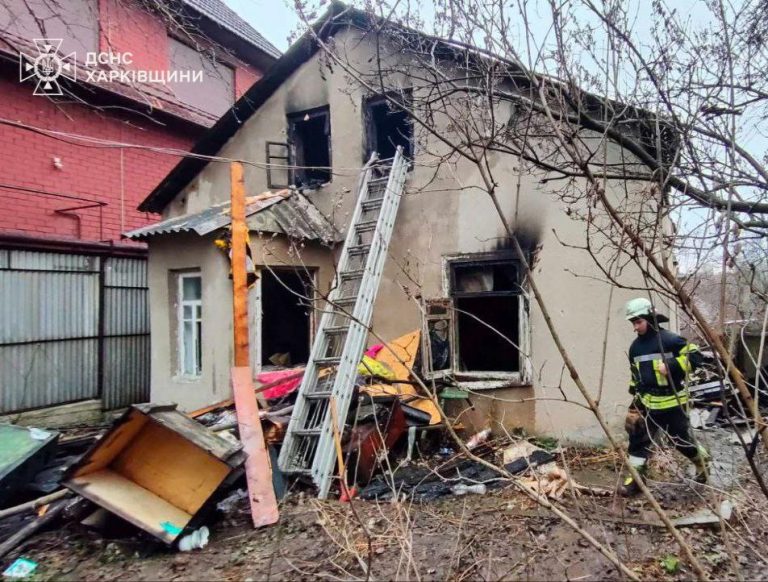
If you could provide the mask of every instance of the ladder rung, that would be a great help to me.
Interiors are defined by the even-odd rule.
[[[356,224],[355,227],[358,232],[365,232],[375,230],[376,226],[377,226],[378,220],[370,220],[366,221],[363,221]]]
[[[345,271],[340,273],[340,278],[345,281],[362,278],[365,272],[365,269],[356,269],[352,270]]]
[[[322,392],[318,392],[308,393],[303,396],[308,400],[326,400],[330,398],[333,392],[329,391],[324,391]]]
[[[324,332],[330,335],[339,335],[345,333],[349,331],[349,326],[334,326],[330,327],[325,327]]]
[[[353,245],[348,248],[348,253],[351,255],[359,255],[366,254],[370,250],[371,246],[370,244],[365,244],[361,245]]]
[[[341,357],[324,357],[320,358],[316,358],[314,361],[315,364],[320,365],[335,365],[341,362]]]
[[[365,211],[376,209],[381,207],[384,199],[385,198],[381,197],[372,199],[362,202],[362,209]]]
[[[340,298],[332,301],[333,307],[343,307],[347,308],[354,307],[357,301],[357,297],[347,297],[345,298]]]
[[[320,428],[314,428],[310,429],[297,429],[292,431],[293,435],[305,437],[314,436],[320,436],[322,432]]]
[[[368,183],[373,183],[384,182],[388,181],[389,177],[388,175],[376,178],[370,179]]]

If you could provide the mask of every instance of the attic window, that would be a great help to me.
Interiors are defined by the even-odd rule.
[[[323,107],[288,115],[289,137],[294,155],[293,160],[297,167],[294,174],[294,182],[296,186],[315,187],[331,181],[331,136],[329,107]]]
[[[413,123],[406,111],[396,105],[398,101],[407,107],[411,100],[411,93],[408,91],[387,96],[378,96],[367,100],[365,108],[366,136],[366,159],[372,152],[377,152],[380,159],[393,158],[397,147],[402,145],[405,156],[412,159],[413,151]]]

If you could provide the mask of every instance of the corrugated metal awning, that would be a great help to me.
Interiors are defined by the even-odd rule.
[[[269,192],[256,196],[246,198],[246,217],[248,226],[250,231],[282,234],[294,239],[315,240],[330,244],[344,240],[341,235],[330,222],[307,197],[295,191],[283,190],[275,193]],[[136,240],[145,239],[152,236],[184,232],[193,232],[201,236],[206,235],[230,224],[230,202],[228,201],[210,207],[200,212],[169,219],[125,233],[124,237]]]

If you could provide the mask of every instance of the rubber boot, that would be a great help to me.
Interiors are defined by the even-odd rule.
[[[694,481],[701,484],[707,483],[709,479],[710,469],[710,457],[707,451],[703,447],[699,446],[699,452],[697,456],[691,460],[694,465],[696,470],[694,478]]]
[[[624,497],[630,497],[635,495],[640,492],[640,486],[634,478],[631,473],[628,472],[618,490],[619,494]],[[647,464],[633,464],[633,465],[641,477],[645,477],[647,470]]]

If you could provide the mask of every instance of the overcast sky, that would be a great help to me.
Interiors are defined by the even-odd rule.
[[[292,8],[289,8],[287,2],[283,0],[223,0],[227,4],[269,41],[283,53],[288,47],[288,36],[296,27],[298,21]]]

